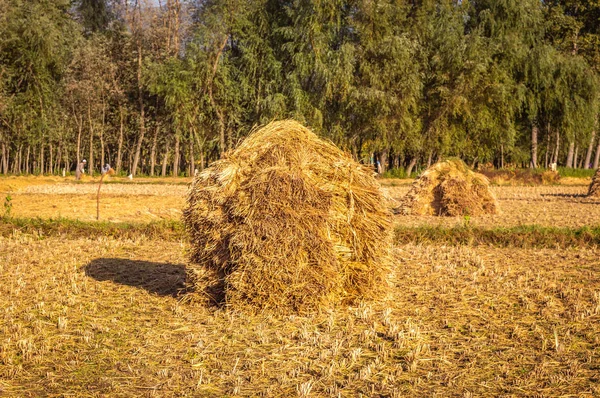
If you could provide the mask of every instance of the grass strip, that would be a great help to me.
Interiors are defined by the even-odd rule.
[[[178,240],[186,237],[184,227],[180,221],[166,220],[147,223],[125,223],[82,221],[63,218],[53,219],[29,218],[14,218],[0,218],[0,236],[8,237],[17,232],[34,235],[41,237],[59,236],[71,239],[85,237],[95,238],[100,237],[108,237],[128,239],[138,238],[142,236],[164,240]]]
[[[539,248],[594,247],[600,246],[600,226],[588,226],[577,228],[548,227],[535,225],[508,227],[486,228],[467,226],[450,227],[430,226],[409,227],[398,225],[394,231],[394,242],[398,244],[412,243],[417,244],[440,244],[452,246],[466,245],[471,246],[483,245],[496,247]],[[0,236],[7,237],[12,235],[16,232],[35,235],[41,238],[46,237],[59,236],[71,239],[85,237],[107,237],[127,239],[134,239],[143,236],[154,239],[169,240],[178,240],[187,238],[182,221],[166,220],[147,223],[123,223],[82,221],[63,218],[53,219],[29,218],[0,218]]]
[[[575,228],[549,227],[534,225],[525,225],[512,227],[500,227],[489,229],[477,227],[463,226],[448,228],[438,226],[434,227],[427,226],[413,227],[397,226],[394,231],[394,242],[399,244],[404,243],[427,244],[443,244],[453,246],[466,245],[473,246],[482,245],[498,247],[531,248],[556,248],[579,247],[594,247],[600,245],[600,226]]]

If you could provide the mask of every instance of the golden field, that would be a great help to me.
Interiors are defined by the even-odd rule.
[[[110,237],[87,235],[84,228],[77,236],[28,233],[16,229],[0,238],[0,397],[233,397],[237,396],[304,397],[600,397],[600,250],[596,245],[570,246],[562,249],[430,244],[419,245],[395,241],[390,294],[379,299],[330,308],[303,317],[270,313],[248,314],[223,307],[213,307],[188,300],[183,291],[188,243],[178,236]],[[600,225],[600,203],[584,198],[585,182],[575,185],[492,187],[501,207],[501,215],[466,218],[395,216],[395,224],[405,227],[431,225],[443,228],[467,223],[485,228],[536,224],[569,228]],[[0,178],[0,201],[11,195],[11,216],[21,218],[66,218],[95,223],[97,186],[92,180],[77,184],[66,178]],[[179,219],[188,187],[183,179],[141,179],[132,181],[112,180],[102,186],[101,221],[142,223]],[[384,180],[386,195],[399,200],[408,189],[407,183]]]
[[[588,179],[566,179],[565,184],[544,186],[491,186],[492,191],[498,200],[500,213],[495,215],[486,215],[469,219],[471,225],[485,227],[508,227],[534,224],[543,226],[566,227],[579,227],[600,224],[600,200],[586,198]],[[13,177],[0,179],[0,202],[9,193],[12,198],[12,216],[31,218],[64,218],[91,221],[96,219],[97,180],[90,179],[81,183],[75,182],[73,178],[45,177]],[[101,220],[115,222],[145,222],[161,220],[180,220],[189,184],[189,179],[159,178],[142,178],[129,181],[125,178],[111,178],[101,187],[100,210]],[[462,224],[466,221],[462,217],[396,216],[395,222],[402,225],[414,226],[429,225],[450,227]],[[408,192],[410,180],[382,180],[384,192],[398,202]]]
[[[179,301],[178,289],[182,287],[185,243],[155,240],[81,239],[69,240],[15,235],[9,239],[0,237],[0,318],[0,391],[9,396],[37,397],[42,396],[130,396],[282,396],[318,397],[331,396],[399,397],[408,396],[569,396],[592,397],[600,395],[600,281],[598,251],[575,249],[564,251],[400,245],[396,247],[392,294],[376,302],[359,303],[353,307],[336,308],[309,316],[248,315]]]

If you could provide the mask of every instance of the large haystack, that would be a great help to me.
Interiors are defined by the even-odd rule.
[[[285,312],[312,309],[344,300],[379,294],[385,286],[391,222],[387,204],[371,170],[359,164],[333,144],[320,139],[312,132],[295,121],[282,121],[272,123],[253,133],[238,147],[195,178],[189,194],[184,220],[191,237],[191,264],[188,268],[188,282],[195,291],[232,306],[259,309],[270,308]]]
[[[592,176],[592,181],[589,187],[588,192],[588,197],[600,197],[600,168],[598,169],[597,169],[593,177]]]
[[[407,215],[415,214],[420,215],[458,216],[468,215],[495,214],[498,210],[497,202],[489,189],[489,181],[484,175],[471,171],[460,159],[450,159],[435,164],[426,170],[413,184],[412,188],[403,200],[398,212]]]

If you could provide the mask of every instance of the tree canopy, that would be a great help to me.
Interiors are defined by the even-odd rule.
[[[274,119],[295,118],[350,152],[361,162],[379,161],[384,166],[414,169],[448,156],[457,156],[471,164],[492,164],[497,167],[518,166],[548,167],[551,162],[570,167],[597,167],[600,150],[598,136],[600,53],[600,2],[596,0],[547,1],[527,0],[159,0],[0,0],[0,173],[55,173],[72,169],[85,156],[91,171],[99,171],[101,163],[110,162],[122,173],[190,175],[233,147],[255,127]]]

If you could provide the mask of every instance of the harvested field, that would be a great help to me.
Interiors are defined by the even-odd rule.
[[[104,189],[110,186],[106,185],[102,189],[100,213],[102,220],[117,222],[145,222],[166,219],[180,219],[185,201],[184,196],[171,196],[131,195],[122,193],[117,195],[104,193]],[[11,215],[18,217],[64,218],[84,220],[96,220],[96,194],[23,194],[12,194],[12,208]]]
[[[177,241],[145,240],[39,238],[16,234],[10,238],[0,238],[0,389],[6,396],[179,396],[360,396],[568,396],[591,397],[600,395],[600,262],[598,249],[543,250],[423,246],[406,245],[395,248],[393,291],[388,300],[338,308],[309,316],[250,315],[178,301],[178,288],[182,287],[185,244]]]
[[[571,227],[594,226],[600,224],[600,199],[586,196],[588,189],[588,185],[554,185],[552,186],[492,186],[491,189],[499,202],[500,214],[471,217],[469,222],[473,225],[484,227],[512,226],[537,224],[542,226]],[[179,220],[185,203],[186,185],[170,184],[166,185],[128,184],[115,183],[103,185],[101,201],[101,219],[116,222],[146,222],[164,219],[171,220]],[[49,184],[28,186],[11,193],[13,205],[12,215],[16,217],[64,218],[86,220],[95,220],[97,186],[90,184]],[[463,225],[465,217],[401,216],[395,216],[394,223],[409,226],[434,225],[450,226]],[[387,180],[383,191],[396,200],[400,200],[409,191],[410,185],[390,186]],[[81,189],[82,194],[70,194],[74,189]],[[54,193],[58,190],[66,193]]]
[[[123,195],[130,196],[134,195],[149,196],[185,196],[188,190],[188,185],[160,184],[135,184],[113,183],[104,183],[101,190],[102,195]],[[44,185],[36,185],[28,186],[18,191],[20,194],[51,195],[95,195],[99,186],[96,184],[46,184]]]
[[[63,177],[55,176],[37,176],[30,175],[26,176],[4,176],[0,177],[0,193],[5,192],[15,192],[31,186],[44,185],[74,185],[78,186],[93,185],[97,185],[100,179],[99,176],[92,177],[84,176],[81,181],[76,181],[74,176]],[[173,177],[143,177],[130,180],[126,177],[112,176],[103,183],[110,184],[116,183],[130,186],[133,185],[187,185],[191,182],[191,178]]]

